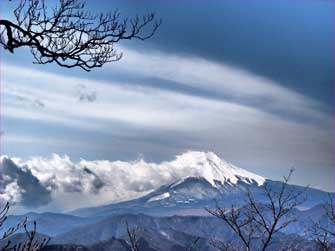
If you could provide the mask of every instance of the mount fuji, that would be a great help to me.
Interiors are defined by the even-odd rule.
[[[243,204],[247,190],[251,191],[256,200],[260,203],[265,202],[263,186],[270,186],[273,191],[278,191],[283,183],[279,181],[273,181],[233,165],[221,159],[215,154],[211,152],[188,152],[184,154],[177,156],[176,160],[170,163],[173,172],[177,173],[182,177],[175,181],[164,185],[142,197],[131,200],[95,207],[77,209],[68,213],[76,216],[87,217],[98,216],[102,217],[127,213],[132,214],[143,214],[155,216],[184,215],[206,215],[204,208],[213,206],[218,202],[222,205],[229,206]],[[307,199],[303,206],[309,208],[325,202],[328,197],[327,193],[319,190],[310,188],[306,194]],[[293,185],[289,185],[288,190],[298,192],[304,190],[304,187]]]
[[[186,173],[185,177],[201,177],[208,181],[212,186],[217,186],[218,182],[222,184],[228,184],[232,185],[237,183],[238,181],[242,181],[246,183],[256,183],[261,186],[265,182],[265,178],[233,165],[219,158],[215,153],[211,152],[204,152],[190,151],[178,156],[177,156],[175,161],[171,162],[172,165],[177,173],[181,170]]]

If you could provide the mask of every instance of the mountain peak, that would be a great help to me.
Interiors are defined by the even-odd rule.
[[[261,185],[265,182],[265,178],[233,165],[219,158],[215,153],[211,152],[189,151],[181,155],[178,155],[174,161],[171,164],[177,168],[188,168],[190,172],[190,176],[197,176],[205,178],[209,182],[214,186],[217,186],[215,181],[219,181],[223,184],[225,183],[232,184],[236,184],[240,180],[246,183],[251,183],[255,182],[259,185]]]

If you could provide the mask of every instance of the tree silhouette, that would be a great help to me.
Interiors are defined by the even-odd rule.
[[[251,250],[257,246],[257,249],[263,251],[267,250],[274,243],[274,238],[279,232],[287,227],[292,223],[298,221],[295,215],[291,214],[293,209],[302,204],[305,200],[304,194],[305,190],[297,192],[290,191],[288,187],[288,183],[294,170],[290,170],[289,176],[285,177],[278,191],[274,191],[271,187],[266,184],[263,186],[263,190],[266,201],[266,203],[258,203],[249,189],[246,195],[246,204],[239,208],[234,205],[228,208],[221,207],[217,204],[216,208],[212,209],[208,208],[206,210],[211,214],[223,220],[226,224],[236,235],[240,240],[243,246],[242,248],[238,247],[237,250]],[[224,245],[222,250],[236,250],[236,247]]]
[[[329,198],[327,202],[323,207],[324,213],[324,221],[320,220],[314,223],[309,231],[319,251],[329,251],[334,250],[335,246],[335,209],[333,195],[329,194],[328,197]]]
[[[55,63],[60,66],[69,68],[78,67],[88,71],[94,68],[103,66],[106,62],[119,61],[123,55],[115,49],[114,44],[124,40],[136,39],[145,40],[153,36],[161,24],[161,20],[156,20],[154,13],[139,17],[121,19],[119,11],[103,13],[99,15],[94,15],[85,10],[85,2],[78,0],[57,0],[57,4],[52,8],[47,6],[44,0],[21,0],[14,12],[14,17],[15,21],[0,19],[0,43],[4,48],[12,53],[18,48],[23,47],[29,47],[36,64],[42,64]]]
[[[136,234],[136,230],[135,228],[131,229],[129,227],[128,222],[126,222],[126,229],[127,233],[130,243],[131,251],[140,251],[140,249],[138,243],[138,239]]]
[[[134,228],[130,229],[127,221],[126,223],[126,229],[128,238],[130,242],[130,245],[131,251],[141,251],[139,244],[138,236],[137,235],[137,230],[139,229]],[[196,237],[190,244],[189,246],[185,248],[185,251],[193,251],[197,244],[200,239],[200,237]]]
[[[0,247],[0,251],[36,251],[40,250],[46,246],[50,239],[45,237],[42,241],[36,240],[36,221],[33,222],[33,229],[29,230],[27,226],[27,217],[21,222],[18,223],[15,227],[11,227],[6,230],[2,229],[7,219],[7,214],[9,210],[9,203],[7,202],[4,207],[0,211],[0,229],[4,233],[0,237],[0,242],[4,243]],[[22,228],[23,228],[27,238],[26,242],[13,243],[12,245],[12,241],[10,238]]]

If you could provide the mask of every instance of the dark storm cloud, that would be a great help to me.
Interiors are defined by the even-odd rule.
[[[28,169],[23,169],[19,167],[9,158],[3,157],[0,164],[0,184],[1,198],[5,199],[9,199],[13,200],[16,202],[21,203],[21,205],[28,207],[36,207],[41,206],[47,204],[51,201],[51,197],[50,193]],[[15,201],[16,199],[21,201]]]

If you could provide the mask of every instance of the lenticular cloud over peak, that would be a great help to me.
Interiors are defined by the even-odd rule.
[[[99,160],[91,161],[83,159],[77,162],[72,161],[68,155],[60,156],[55,154],[50,158],[36,157],[26,160],[5,157],[1,157],[1,168],[8,171],[2,173],[2,180],[0,190],[2,200],[15,198],[14,202],[26,206],[24,197],[35,191],[42,192],[47,196],[39,205],[44,204],[47,209],[55,208],[70,209],[85,206],[95,206],[106,203],[131,199],[148,193],[164,185],[179,181],[189,177],[202,177],[215,187],[218,181],[224,184],[234,185],[239,181],[261,185],[265,182],[265,178],[235,166],[219,158],[216,153],[189,151],[183,154],[176,156],[174,160],[160,163],[148,163],[142,159],[128,162],[124,161],[117,161]]]

